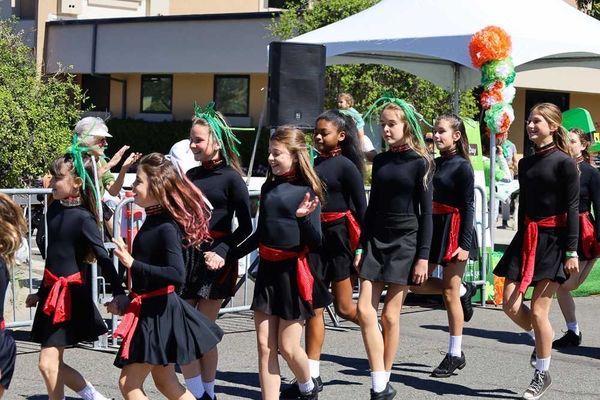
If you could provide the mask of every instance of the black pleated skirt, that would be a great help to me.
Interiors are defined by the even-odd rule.
[[[71,316],[70,320],[54,325],[52,321],[53,316],[46,315],[43,311],[44,306],[47,296],[40,297],[36,311],[31,332],[31,340],[35,342],[40,343],[42,347],[63,347],[72,346],[82,342],[91,342],[96,341],[99,337],[108,331],[107,326],[92,299],[91,290],[89,283],[89,279],[84,278],[85,282],[82,286],[73,285],[69,286],[71,293]]]
[[[323,243],[322,247],[315,258],[315,271],[328,288],[331,282],[337,282],[351,277],[358,273],[353,266],[354,254],[351,249],[349,235],[346,218],[342,218],[338,220],[326,223],[322,223]]]
[[[138,324],[131,340],[129,357],[126,361],[121,356],[122,347],[118,352],[114,365],[120,368],[130,363],[145,363],[153,365],[166,365],[176,363],[180,365],[185,365],[200,358],[206,353],[215,347],[222,339],[223,331],[195,308],[183,300],[175,292],[167,295],[145,299],[142,304]]]
[[[433,228],[432,240],[430,249],[429,262],[439,265],[445,266],[447,263],[443,261],[444,257],[450,237],[450,233],[452,214],[435,214],[432,216]],[[469,250],[469,257],[472,261],[478,259],[478,250],[477,236],[475,227],[473,227],[471,246]]]
[[[259,311],[269,315],[277,316],[285,320],[306,320],[314,315],[313,309],[323,308],[332,303],[332,297],[322,281],[312,267],[318,254],[309,252],[308,259],[314,279],[313,294],[313,303],[312,307],[304,302],[299,295],[296,273],[296,259],[274,262],[261,259],[255,284],[253,300],[251,310]]]
[[[2,330],[0,333],[0,384],[4,389],[8,389],[14,372],[16,357],[16,345],[10,331]]]
[[[238,276],[238,264],[237,260],[227,260],[224,266],[218,270],[209,270],[206,265],[203,251],[195,248],[184,249],[184,256],[186,268],[186,280],[180,292],[183,299],[226,299],[235,295],[235,287]]]
[[[566,230],[563,228],[539,228],[538,241],[536,252],[534,271],[532,282],[530,286],[534,286],[538,282],[546,279],[557,282],[562,283],[567,279],[564,269],[564,262],[566,243]],[[494,270],[494,274],[500,277],[504,277],[517,282],[522,281],[522,258],[521,253],[523,242],[523,231],[518,231],[511,242]]]
[[[415,214],[405,214],[387,213],[377,215],[372,234],[368,239],[359,276],[370,281],[404,285],[412,285],[412,272],[417,250],[418,221]]]

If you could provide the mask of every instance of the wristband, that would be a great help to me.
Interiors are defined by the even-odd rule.
[[[355,250],[355,255],[359,255],[363,254],[363,249],[361,248],[359,248]]]
[[[578,255],[576,251],[566,251],[565,254],[566,258],[578,258]]]

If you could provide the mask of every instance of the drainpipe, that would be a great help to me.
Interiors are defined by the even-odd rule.
[[[96,62],[97,40],[97,33],[98,25],[96,22],[93,26],[92,51],[91,58],[91,76],[118,82],[122,84],[122,96],[121,117],[126,120],[127,114],[126,108],[127,102],[127,79],[118,79],[106,74],[96,74]]]

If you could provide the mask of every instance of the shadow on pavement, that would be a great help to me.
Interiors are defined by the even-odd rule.
[[[529,344],[533,343],[526,333],[522,333],[502,331],[489,330],[477,328],[465,327],[463,329],[463,335],[495,340],[502,343],[515,344]],[[438,330],[448,332],[448,327],[441,325],[421,325],[423,329]]]

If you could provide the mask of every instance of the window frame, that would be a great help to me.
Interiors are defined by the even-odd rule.
[[[228,113],[222,112],[224,116],[237,117],[248,117],[250,112],[250,74],[215,74],[213,80],[213,100],[219,111],[222,111],[218,108],[217,99],[217,83],[219,79],[235,78],[238,79],[245,79],[247,83],[246,106],[245,113]]]
[[[139,109],[141,114],[163,114],[172,115],[173,109],[173,94],[174,90],[173,79],[173,74],[142,74],[140,80],[140,105]],[[143,106],[143,101],[144,97],[143,93],[144,83],[145,79],[149,78],[168,78],[171,80],[170,103],[170,107],[168,112],[150,111],[144,111]]]

